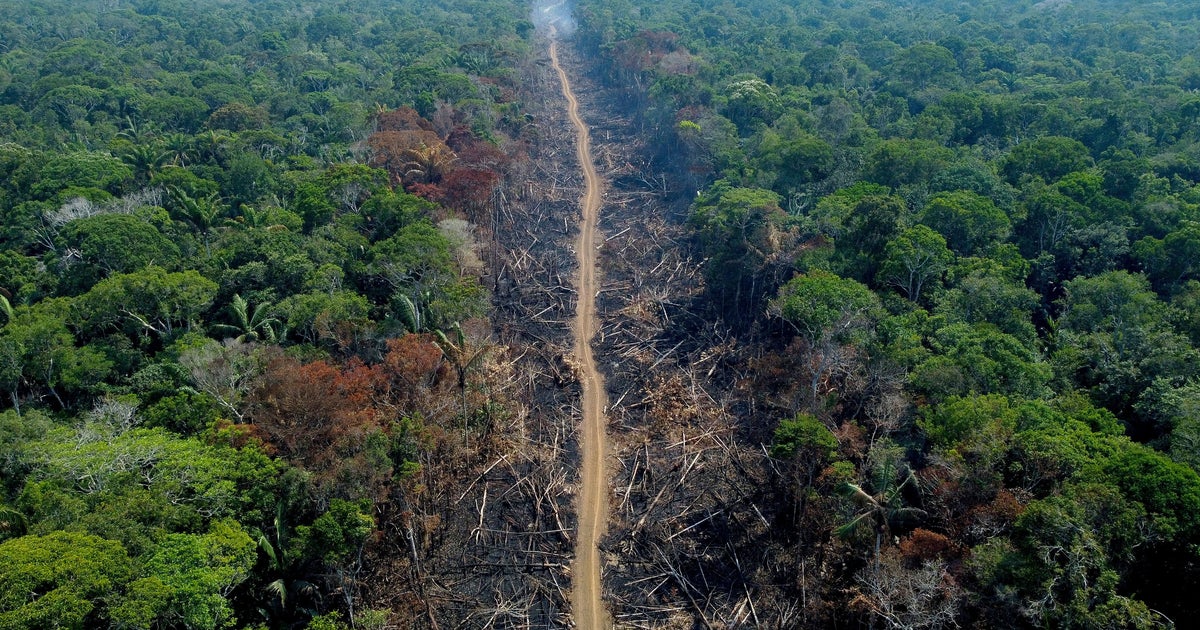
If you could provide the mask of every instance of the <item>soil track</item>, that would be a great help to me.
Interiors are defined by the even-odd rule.
[[[585,182],[585,192],[581,202],[581,220],[576,248],[578,264],[578,298],[573,329],[582,385],[582,425],[579,443],[582,463],[578,509],[578,531],[575,560],[572,571],[574,582],[571,601],[577,627],[588,629],[610,628],[612,624],[601,598],[601,567],[598,544],[605,532],[608,515],[608,483],[604,457],[608,450],[605,428],[606,397],[603,378],[597,368],[590,345],[596,330],[596,310],[595,299],[599,286],[596,276],[597,258],[597,220],[602,201],[601,182],[592,159],[589,132],[579,113],[579,106],[566,73],[559,62],[556,39],[552,29],[549,53],[553,67],[557,74],[568,106],[568,115],[576,131],[577,142],[576,151]]]

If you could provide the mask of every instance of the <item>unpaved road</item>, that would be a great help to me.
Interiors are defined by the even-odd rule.
[[[581,487],[578,499],[578,530],[575,559],[572,571],[574,585],[571,598],[576,627],[588,630],[610,628],[612,623],[601,597],[601,566],[598,543],[605,530],[608,516],[608,479],[604,464],[607,448],[605,415],[606,399],[603,379],[596,366],[591,347],[591,340],[595,333],[597,278],[597,220],[602,201],[601,183],[591,156],[589,131],[579,114],[579,106],[566,73],[559,62],[556,38],[552,27],[549,55],[560,81],[563,94],[568,104],[568,115],[577,133],[577,156],[585,180],[585,193],[581,201],[582,213],[577,246],[578,271],[576,316],[573,326],[576,356],[581,370],[582,390],[582,428],[579,442],[582,462]]]

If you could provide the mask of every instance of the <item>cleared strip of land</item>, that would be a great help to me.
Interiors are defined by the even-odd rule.
[[[597,278],[597,220],[602,201],[601,182],[592,160],[589,131],[579,113],[579,106],[566,73],[559,62],[556,41],[552,33],[549,54],[568,105],[568,115],[577,132],[577,155],[585,182],[585,193],[581,201],[580,229],[577,244],[578,276],[578,296],[576,316],[574,321],[575,351],[580,366],[582,385],[582,423],[579,443],[582,463],[580,494],[578,498],[578,532],[573,574],[572,606],[577,627],[587,629],[609,628],[612,624],[602,600],[601,571],[598,543],[605,531],[608,514],[608,479],[605,466],[607,447],[605,415],[606,399],[603,379],[596,366],[591,347],[591,340],[595,332]]]

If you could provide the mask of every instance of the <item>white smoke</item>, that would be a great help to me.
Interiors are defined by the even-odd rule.
[[[534,0],[531,13],[531,20],[539,30],[554,28],[557,37],[568,37],[573,34],[576,28],[576,23],[573,17],[569,0]]]

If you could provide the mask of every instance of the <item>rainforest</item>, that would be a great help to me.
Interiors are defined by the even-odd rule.
[[[419,0],[0,0],[0,629],[771,628],[1188,628],[1200,615],[1200,90],[1200,3],[1106,0]]]

